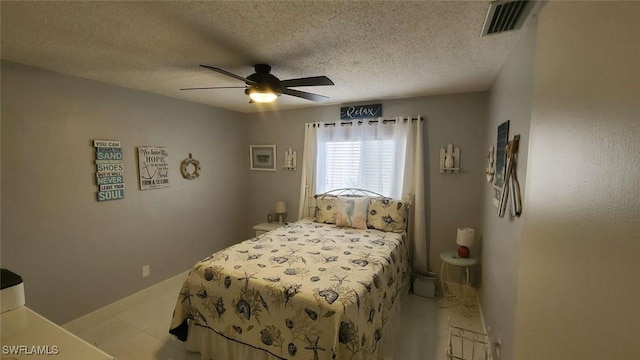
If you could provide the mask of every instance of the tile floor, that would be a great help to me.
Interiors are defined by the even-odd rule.
[[[84,328],[69,329],[80,337],[120,360],[142,360],[153,359],[176,360],[199,360],[199,354],[189,353],[183,348],[183,344],[167,333],[173,309],[182,281],[172,281],[167,290],[142,300],[111,317],[92,324],[85,324]],[[445,352],[448,340],[449,318],[453,324],[477,331],[483,331],[481,318],[477,308],[472,308],[471,317],[464,317],[460,306],[440,308],[438,300],[425,298],[410,293],[403,305],[402,318],[403,328],[394,358],[400,360],[446,360]]]

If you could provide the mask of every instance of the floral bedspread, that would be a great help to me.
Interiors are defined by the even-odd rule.
[[[375,357],[383,328],[393,304],[409,272],[405,238],[401,234],[370,229],[359,230],[303,220],[232,246],[207,257],[194,265],[180,292],[174,312],[170,332],[185,340],[187,333],[187,320],[193,321],[194,325],[207,328],[229,339],[258,348],[284,359],[369,359]]]

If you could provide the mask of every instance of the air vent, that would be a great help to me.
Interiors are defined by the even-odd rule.
[[[532,1],[524,0],[503,0],[491,2],[485,20],[482,31],[481,36],[489,35],[518,29],[525,21],[532,6]]]

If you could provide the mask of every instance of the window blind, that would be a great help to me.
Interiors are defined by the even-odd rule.
[[[391,139],[384,140],[344,141],[336,141],[320,142],[318,149],[318,192],[323,192],[334,189],[349,187],[362,188],[379,193],[389,197],[392,191],[393,181],[395,152],[396,150],[395,141]]]

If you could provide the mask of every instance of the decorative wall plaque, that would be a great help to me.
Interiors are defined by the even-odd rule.
[[[93,143],[96,150],[96,157],[95,161],[96,167],[96,183],[98,187],[97,198],[98,201],[105,201],[123,199],[124,195],[123,166],[123,156],[120,142],[113,140],[94,140]]]
[[[341,120],[368,119],[382,117],[382,104],[372,104],[370,105],[359,105],[353,106],[341,107],[340,114]]]
[[[143,147],[138,147],[138,155],[139,177],[140,189],[143,190],[153,189],[169,187],[169,176],[168,153],[166,147],[156,147],[147,146]]]

